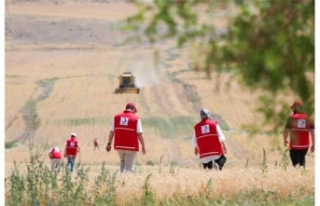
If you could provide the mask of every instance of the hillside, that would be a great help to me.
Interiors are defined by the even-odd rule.
[[[45,149],[44,159],[48,159],[46,150],[55,145],[62,149],[71,132],[77,133],[82,151],[79,158],[86,164],[100,164],[104,161],[112,167],[118,164],[117,152],[106,153],[105,148],[110,124],[115,113],[122,111],[129,100],[137,104],[138,114],[141,118],[146,144],[147,155],[139,154],[137,159],[138,165],[146,165],[148,161],[157,164],[160,160],[165,164],[175,164],[189,168],[198,168],[199,166],[190,141],[194,124],[199,120],[199,112],[201,108],[209,109],[222,128],[227,138],[228,158],[225,168],[244,167],[248,158],[250,166],[260,166],[262,159],[262,149],[266,148],[270,165],[281,158],[282,144],[281,135],[275,137],[261,132],[251,138],[243,126],[261,121],[261,117],[254,111],[257,104],[256,95],[245,88],[228,74],[222,74],[217,88],[217,75],[213,74],[213,79],[207,79],[204,73],[193,71],[189,64],[190,48],[176,49],[174,42],[164,41],[156,45],[162,59],[156,65],[153,58],[154,50],[150,45],[134,43],[124,44],[125,34],[115,30],[120,20],[135,12],[134,6],[130,3],[115,1],[107,2],[35,1],[26,2],[6,1],[5,78],[5,142],[17,142],[15,147],[5,150],[6,176],[15,161],[19,162],[27,159],[29,154],[28,147],[29,141]],[[118,76],[124,71],[131,71],[136,76],[137,84],[140,88],[140,94],[113,94],[118,85]],[[100,142],[100,151],[93,151],[93,140],[96,136]],[[314,167],[314,154],[308,154],[307,167]],[[273,149],[276,145],[280,145],[279,150]]]

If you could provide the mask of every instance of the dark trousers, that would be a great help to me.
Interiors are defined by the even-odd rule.
[[[295,166],[299,165],[305,167],[305,157],[308,151],[308,149],[302,150],[297,150],[291,149],[289,150],[290,154],[291,161],[293,166]]]
[[[67,167],[68,165],[70,168],[70,172],[73,172],[74,168],[75,157],[69,156],[67,156],[67,161],[68,159],[67,163]]]
[[[219,159],[215,160],[214,163],[217,163],[219,167],[219,168],[221,171],[223,167],[227,160],[227,158],[223,155],[221,155],[221,157]],[[211,161],[207,163],[201,163],[203,164],[203,168],[206,169],[212,169],[213,167],[213,162],[213,161]]]

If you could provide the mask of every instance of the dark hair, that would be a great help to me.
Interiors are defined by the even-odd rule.
[[[135,107],[131,105],[127,105],[126,108],[126,109],[135,110]]]

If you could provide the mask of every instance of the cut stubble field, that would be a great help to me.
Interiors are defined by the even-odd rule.
[[[40,159],[49,167],[48,150],[53,146],[63,147],[71,132],[77,133],[81,149],[78,161],[91,168],[89,176],[91,186],[104,161],[109,171],[116,171],[119,161],[115,150],[108,153],[104,150],[113,116],[124,109],[125,103],[132,101],[137,104],[138,114],[142,122],[147,151],[146,155],[138,154],[135,180],[130,182],[131,175],[118,177],[126,179],[127,185],[138,183],[129,199],[117,200],[119,204],[139,196],[148,175],[152,174],[150,181],[152,190],[156,191],[156,199],[161,200],[178,195],[201,196],[208,188],[208,180],[212,181],[213,187],[209,197],[218,197],[220,193],[227,196],[252,189],[275,192],[284,196],[289,195],[288,186],[298,188],[304,188],[307,194],[314,195],[314,154],[307,155],[307,165],[305,174],[299,169],[289,168],[287,173],[274,166],[282,162],[285,149],[282,145],[281,134],[273,135],[261,131],[252,137],[243,125],[254,124],[261,119],[261,115],[255,111],[257,104],[257,94],[249,91],[226,73],[220,75],[219,89],[216,88],[217,75],[213,73],[213,79],[206,79],[205,73],[194,72],[187,61],[190,59],[189,48],[175,49],[175,42],[166,41],[156,45],[161,57],[159,64],[154,64],[153,48],[146,44],[122,44],[126,34],[111,29],[117,26],[117,22],[134,13],[135,9],[131,3],[120,2],[100,3],[67,1],[60,4],[48,2],[16,2],[6,1],[5,80],[5,142],[15,142],[14,146],[5,150],[5,177],[10,176],[16,162],[28,162],[30,157],[29,144],[45,150]],[[213,171],[203,171],[193,151],[191,140],[194,125],[199,119],[200,108],[208,108],[219,122],[227,139],[228,160],[222,172],[218,174]],[[125,71],[132,71],[140,88],[140,94],[113,94],[118,85],[118,76]],[[94,138],[98,138],[101,150],[94,151],[93,144]],[[268,165],[269,170],[266,178],[260,173],[264,165]],[[158,174],[160,165],[169,174]],[[125,193],[126,187],[119,187],[119,194]],[[172,165],[177,172],[172,176]],[[296,174],[297,178],[287,178]],[[291,104],[292,99],[286,97]],[[262,153],[264,148],[267,156]]]

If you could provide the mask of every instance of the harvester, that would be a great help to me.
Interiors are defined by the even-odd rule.
[[[135,85],[135,76],[130,72],[123,72],[123,74],[122,75],[118,77],[119,81],[119,86],[115,91],[115,93],[135,93],[139,94],[140,89]]]

